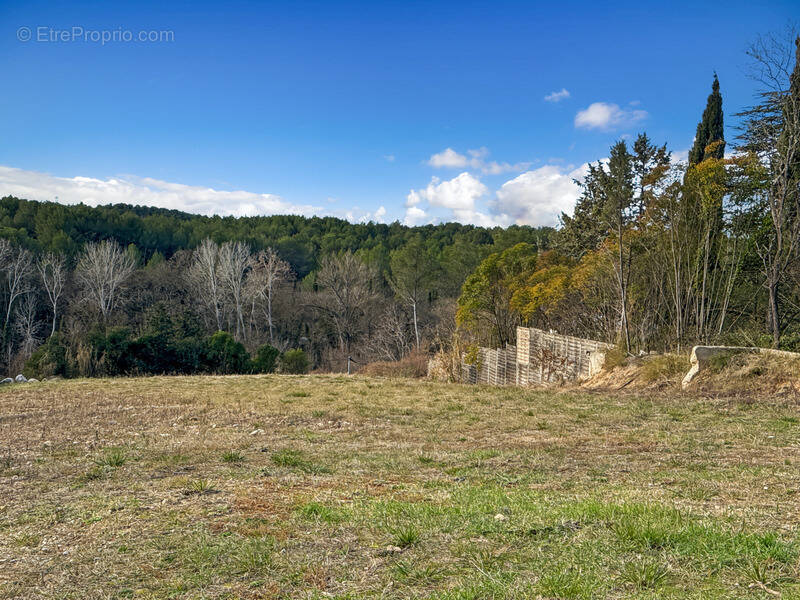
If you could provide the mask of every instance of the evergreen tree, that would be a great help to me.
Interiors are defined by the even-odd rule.
[[[721,162],[724,157],[725,146],[722,104],[718,78],[715,74],[711,93],[708,98],[701,120],[698,124],[694,144],[689,153],[689,164],[684,179],[685,206],[689,213],[689,221],[702,235],[702,243],[698,246],[694,264],[695,312],[698,339],[704,340],[707,336],[710,316],[709,309],[711,302],[708,291],[714,287],[714,275],[720,264],[724,219],[723,203],[724,189],[724,168]]]
[[[711,93],[707,99],[707,104],[697,128],[694,144],[689,153],[689,166],[695,166],[707,158],[723,159],[725,146],[724,137],[724,126],[722,106],[722,98],[718,79],[715,73]],[[714,142],[722,142],[717,144]],[[713,143],[713,147],[709,148]]]

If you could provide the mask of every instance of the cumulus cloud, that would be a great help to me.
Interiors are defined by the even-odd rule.
[[[489,189],[478,179],[468,172],[464,172],[450,180],[442,181],[434,177],[425,189],[419,191],[416,197],[425,199],[433,206],[450,209],[456,212],[466,212],[474,209],[476,200],[487,193]]]
[[[427,220],[431,220],[430,209],[444,209],[445,220],[454,220],[464,223],[471,223],[481,225],[491,225],[496,223],[491,216],[478,211],[476,207],[477,201],[488,193],[488,189],[476,176],[464,171],[453,179],[442,181],[434,176],[426,188],[418,190],[411,190],[407,197],[405,223],[411,225],[419,224]]]
[[[673,151],[670,154],[670,159],[672,164],[675,164],[683,162],[687,162],[688,160],[689,149]]]
[[[637,109],[623,109],[617,104],[601,102],[595,102],[585,109],[577,112],[574,121],[575,128],[609,130],[632,125],[645,119],[649,115],[645,110]]]
[[[452,179],[443,181],[434,176],[426,188],[410,190],[406,200],[405,224],[410,225],[449,220],[489,227],[514,224],[537,226],[556,226],[562,212],[571,213],[581,191],[575,180],[582,180],[588,171],[588,164],[563,166],[550,164],[523,173],[503,183],[494,194],[474,175],[464,172]]]
[[[488,161],[489,150],[484,147],[468,150],[466,154],[462,154],[449,147],[443,151],[432,155],[428,160],[428,164],[435,168],[473,169],[485,174],[495,175],[507,172],[525,170],[531,163],[520,163],[512,164],[505,162]]]
[[[407,208],[404,220],[404,224],[410,226],[414,226],[422,224],[430,220],[426,212],[422,209],[416,206],[411,206]]]
[[[174,183],[146,177],[117,177],[105,179],[86,177],[58,177],[38,172],[0,166],[0,195],[12,195],[26,199],[55,201],[64,204],[77,204],[98,205],[120,203],[158,207],[206,215],[254,216],[258,215],[285,214],[314,215],[323,211],[320,207],[292,204],[273,194],[242,191],[224,191],[206,187]]]
[[[467,156],[463,155],[448,147],[443,151],[432,155],[427,163],[434,168],[463,168],[469,165],[469,160]]]
[[[560,91],[555,91],[545,96],[544,101],[556,103],[566,99],[570,97],[570,92],[563,87]]]
[[[546,225],[555,226],[562,212],[571,212],[580,194],[580,190],[574,179],[583,179],[589,167],[585,164],[577,168],[548,165],[526,172],[503,184],[490,204],[491,211],[499,222],[511,222],[522,225],[542,226]]]

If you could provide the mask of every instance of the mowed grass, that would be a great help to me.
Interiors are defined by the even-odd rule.
[[[439,384],[421,381],[334,376],[242,376],[56,381],[0,389],[0,598],[404,598],[469,599],[538,598],[800,598],[800,470],[800,414],[796,400],[764,397],[751,400],[660,395],[645,396]]]

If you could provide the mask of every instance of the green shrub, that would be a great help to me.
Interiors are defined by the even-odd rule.
[[[780,341],[780,349],[795,352],[800,352],[800,331],[795,331],[781,336]]]
[[[205,340],[203,351],[203,361],[206,368],[209,372],[221,374],[229,374],[244,373],[250,371],[250,359],[245,347],[234,339],[232,335],[223,331],[219,331]]]
[[[275,371],[280,353],[278,349],[268,344],[265,344],[257,349],[254,357],[252,361],[252,369],[254,373],[271,373]]]
[[[61,334],[56,332],[33,353],[26,363],[23,369],[23,374],[29,378],[41,378],[54,376],[56,375],[66,377],[70,375],[73,369],[68,358],[68,349],[62,338]]]
[[[281,358],[280,364],[281,368],[281,372],[292,374],[303,374],[308,372],[309,368],[309,361],[306,352],[301,349],[294,349],[286,352]]]
[[[174,344],[174,358],[176,367],[175,372],[190,374],[202,371],[205,346],[204,342],[201,338],[195,337],[188,337],[176,341]]]
[[[125,327],[116,327],[104,328],[98,327],[89,334],[89,341],[91,349],[91,363],[95,374],[110,376],[129,374],[135,369],[135,361],[134,354],[131,350],[132,339],[129,329]]]

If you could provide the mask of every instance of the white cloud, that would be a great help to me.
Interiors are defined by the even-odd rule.
[[[468,166],[469,160],[467,156],[460,154],[451,148],[447,147],[444,151],[431,156],[428,162],[429,165],[435,168],[462,168]]]
[[[685,150],[673,151],[670,154],[670,160],[672,164],[675,164],[683,162],[687,162],[688,160],[689,149],[683,149]]]
[[[504,183],[497,192],[495,198],[490,204],[492,213],[497,215],[497,220],[535,226],[556,225],[561,212],[571,212],[580,194],[580,188],[574,183],[574,179],[581,179],[589,168],[585,164],[577,168],[569,167],[565,168],[555,165],[547,165],[524,173]]]
[[[647,111],[636,109],[626,109],[620,108],[617,104],[601,102],[595,102],[585,109],[578,112],[575,117],[574,124],[576,128],[608,130],[632,125],[645,119],[648,115]]]
[[[514,224],[538,226],[556,226],[562,212],[571,213],[581,191],[575,180],[582,180],[588,171],[588,164],[563,166],[551,164],[525,172],[505,182],[492,197],[487,187],[472,174],[465,172],[450,180],[442,181],[434,176],[425,189],[411,190],[407,196],[405,221],[406,225],[417,225],[422,223],[451,220],[488,227]]]
[[[388,162],[395,162],[396,158],[395,155],[391,154],[387,155],[384,155],[383,158]]]
[[[545,96],[544,101],[556,103],[561,101],[570,97],[570,92],[563,87],[560,91],[555,91]]]
[[[384,206],[380,206],[374,211],[370,211],[357,206],[344,210],[335,210],[328,213],[329,215],[349,221],[353,223],[366,223],[370,222],[381,223],[386,223],[385,217],[388,212]]]
[[[477,210],[476,205],[478,200],[488,194],[488,189],[476,176],[464,171],[453,179],[442,181],[434,176],[426,188],[418,190],[411,190],[407,196],[405,224],[418,224],[426,219],[430,220],[430,209],[444,209],[445,220],[453,220],[463,223],[472,223],[478,225],[493,225],[497,223],[493,217]],[[428,203],[426,207],[420,206],[424,203]]]
[[[419,225],[425,222],[428,218],[427,213],[423,210],[416,206],[412,206],[407,208],[406,213],[404,220],[404,224],[408,226],[412,226]]]
[[[440,182],[438,178],[434,177],[426,188],[420,191],[420,195],[426,199],[431,205],[449,209],[458,212],[470,211],[474,209],[476,200],[487,193],[488,189],[479,179],[467,172],[464,172],[450,180]]]
[[[77,204],[98,205],[120,203],[158,207],[206,215],[216,214],[221,215],[248,216],[278,214],[294,214],[309,215],[322,213],[322,208],[309,205],[295,205],[274,194],[217,190],[213,188],[174,183],[146,177],[117,177],[106,179],[86,177],[57,177],[44,173],[0,166],[0,195],[12,195],[30,200],[54,201],[64,204]]]
[[[501,163],[494,161],[487,161],[489,154],[489,150],[484,147],[468,150],[466,154],[462,154],[449,147],[443,151],[432,155],[428,161],[429,165],[435,168],[450,168],[461,169],[468,168],[479,171],[485,174],[494,175],[512,171],[520,171],[529,167],[531,163],[522,163],[510,164],[506,162]]]

